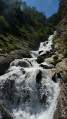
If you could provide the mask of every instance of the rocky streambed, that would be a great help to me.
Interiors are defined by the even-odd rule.
[[[8,69],[4,75],[0,76],[0,119],[53,119],[54,113],[56,109],[58,96],[59,96],[60,89],[58,81],[59,76],[58,76],[54,67],[51,63],[47,62],[46,58],[44,62],[44,56],[45,58],[48,53],[49,55],[54,52],[51,51],[52,40],[54,36],[55,35],[51,35],[48,39],[49,40],[41,43],[40,42],[40,46],[38,50],[39,51],[31,51],[30,54],[33,57],[19,59],[15,59],[14,61],[10,63],[10,65]]]

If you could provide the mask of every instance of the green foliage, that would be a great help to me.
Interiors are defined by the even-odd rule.
[[[45,31],[45,35],[48,35],[53,34],[53,29],[48,26],[47,26],[44,31]]]
[[[64,35],[62,39],[64,50],[63,54],[65,58],[66,56],[67,58],[67,34],[64,34]]]
[[[46,21],[49,23],[53,25],[53,26],[58,24],[59,23],[61,19],[60,14],[59,12],[58,12],[54,14]]]
[[[52,41],[52,48],[54,51],[54,48],[56,36],[55,36]]]
[[[58,59],[56,60],[54,60],[53,64],[54,66],[58,63],[62,61]]]
[[[47,20],[48,23],[54,26],[58,25],[59,22],[66,16],[67,16],[67,11],[66,13],[67,9],[67,0],[59,0],[59,7],[57,13],[54,14],[49,18]],[[55,26],[55,28],[56,28],[56,27]]]
[[[8,31],[9,27],[9,23],[7,22],[3,16],[0,16],[0,32],[3,33],[3,32]]]
[[[66,57],[67,59],[67,49],[64,49],[64,54],[63,52],[64,57]]]
[[[66,41],[67,43],[67,34],[64,34],[63,39],[64,44]]]
[[[53,59],[53,64],[54,66],[58,63],[62,61],[63,60],[58,59],[58,56],[54,56]]]
[[[4,52],[8,52],[8,53],[12,50],[16,49],[16,47],[17,49],[16,44],[18,40],[16,37],[10,34],[7,35],[10,37],[6,37],[2,35],[0,35],[0,47],[3,51]]]
[[[66,83],[67,81],[67,73],[63,79],[64,83]]]
[[[53,58],[54,60],[58,60],[58,56],[54,56]]]
[[[42,12],[38,12],[35,7],[33,7],[31,8],[26,5],[26,3],[19,0],[0,0],[0,34],[4,34],[8,36],[9,34],[10,38],[9,40],[12,44],[13,42],[13,45],[9,43],[7,45],[6,41],[4,44],[2,40],[0,42],[1,47],[6,51],[9,49],[9,51],[14,48],[15,48],[15,45],[14,44],[19,40],[17,39],[22,39],[31,44],[34,38],[37,43],[37,40],[44,41],[47,37],[48,35],[53,34],[53,32],[55,29],[57,24],[60,22],[62,14],[61,16],[61,14],[63,9],[61,8],[63,7],[59,7],[59,9],[57,13],[52,15],[50,18],[46,19],[46,17]],[[65,40],[64,44],[67,44]],[[67,46],[65,45],[64,45],[65,47]],[[33,45],[35,44],[34,42]],[[53,46],[54,48],[54,43]],[[7,46],[7,50],[6,48]]]
[[[67,3],[67,0],[59,0],[59,6],[61,6]]]

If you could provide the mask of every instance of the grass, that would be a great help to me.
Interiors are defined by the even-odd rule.
[[[8,37],[1,35],[0,36],[0,47],[3,51],[4,52],[8,52],[8,53],[12,50],[16,49],[16,47],[15,43],[17,42],[17,38],[12,35],[9,34],[8,36],[10,37]],[[5,41],[5,39],[6,39],[6,40]]]

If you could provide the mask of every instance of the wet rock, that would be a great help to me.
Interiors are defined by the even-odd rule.
[[[38,92],[37,90],[38,93],[37,93],[39,100],[40,103],[45,103],[45,105],[47,100],[48,94],[48,92],[46,86],[42,87],[42,84],[40,83],[37,84],[37,88]],[[43,94],[43,92],[44,92],[44,93]]]
[[[42,78],[42,72],[39,70],[36,75],[36,83],[40,83]]]
[[[40,54],[44,51],[39,51],[39,55]]]
[[[40,99],[40,103],[46,103],[47,97],[44,93]]]
[[[37,63],[39,63],[39,64],[43,62],[44,60],[44,56],[39,56],[37,59]]]
[[[23,67],[28,67],[29,65],[24,61],[19,61],[17,65]]]
[[[61,78],[61,73],[59,71],[57,74],[57,78]]]
[[[46,54],[50,54],[50,51],[46,51]]]
[[[23,59],[16,59],[18,60],[14,60],[10,65],[12,66],[16,66],[25,67],[29,67],[30,65],[31,64],[27,61]]]
[[[28,73],[30,72],[26,73],[25,78],[29,78],[30,77],[30,73]]]
[[[29,52],[27,51],[20,50],[16,50],[14,51],[13,51],[9,54],[4,53],[4,55],[2,54],[0,54],[0,75],[3,75],[9,67],[11,62],[15,60],[16,59],[20,59],[24,57],[27,58],[31,58],[31,56]],[[20,64],[21,66],[21,63]]]
[[[57,80],[57,74],[55,72],[53,76],[52,75],[52,79],[56,84]]]
[[[44,68],[45,69],[52,69],[53,67],[54,66],[50,66],[42,64],[40,66]]]
[[[25,73],[25,71],[22,67],[21,70],[24,75]]]
[[[2,104],[0,104],[1,111],[3,112],[2,115],[3,118],[1,119],[13,119],[13,114]]]
[[[4,96],[5,99],[10,101],[13,102],[14,100],[13,101],[14,97],[14,93],[15,89],[14,84],[15,84],[15,80],[13,80],[7,79],[2,86],[2,91],[1,91],[3,96]]]

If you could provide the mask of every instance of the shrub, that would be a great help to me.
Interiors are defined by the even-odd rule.
[[[45,35],[49,35],[53,34],[53,29],[48,26],[45,28]]]
[[[53,59],[54,59],[53,64],[54,66],[58,63],[62,61],[59,59],[58,60],[58,56],[54,56]]]

